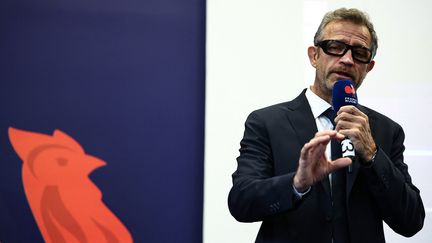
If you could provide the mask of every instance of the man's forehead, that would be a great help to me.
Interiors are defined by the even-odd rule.
[[[334,37],[344,38],[357,39],[366,43],[371,43],[371,35],[368,29],[365,25],[359,24],[349,21],[332,21],[325,26],[323,33],[323,37],[326,38]]]

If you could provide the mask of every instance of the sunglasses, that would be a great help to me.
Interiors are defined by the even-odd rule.
[[[372,50],[362,46],[352,46],[345,43],[341,41],[335,40],[322,40],[314,45],[319,47],[328,55],[336,56],[340,57],[345,55],[348,50],[351,50],[352,58],[357,61],[361,63],[367,64],[371,62],[373,55]]]

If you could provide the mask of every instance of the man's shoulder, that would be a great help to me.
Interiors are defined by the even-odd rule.
[[[288,102],[283,102],[271,105],[257,109],[251,112],[254,113],[261,114],[278,113],[278,112],[290,110],[290,105],[292,101],[286,101]]]
[[[250,114],[253,115],[267,116],[272,115],[285,114],[290,111],[297,109],[302,106],[308,104],[307,101],[305,94],[304,95],[305,91],[303,91],[295,98],[289,101],[279,103],[271,105],[255,110]]]

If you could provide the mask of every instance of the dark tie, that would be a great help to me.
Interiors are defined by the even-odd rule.
[[[339,142],[335,140],[331,140],[331,159],[334,160],[338,158],[342,157],[342,155],[341,146]],[[335,123],[334,121],[336,117],[336,113],[334,112],[332,108],[328,108],[323,114],[325,116],[330,120],[334,128],[335,128]]]
[[[346,177],[345,168],[342,168],[332,172],[331,177],[332,204],[333,226],[333,243],[346,243],[350,242],[348,234],[346,204]],[[338,141],[333,139],[331,142],[331,159],[335,160],[338,158],[342,157],[341,145]],[[323,115],[330,119],[330,120],[335,128],[334,120],[337,114],[330,108],[323,113]]]

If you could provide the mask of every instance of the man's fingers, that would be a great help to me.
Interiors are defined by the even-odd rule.
[[[306,160],[304,161],[309,161],[311,162],[316,160],[317,155],[319,155],[319,153],[324,153],[326,145],[321,143],[308,143],[302,148],[301,155],[301,159]]]
[[[330,162],[330,167],[329,165],[330,172],[337,170],[337,169],[346,167],[352,164],[352,160],[349,158],[341,158],[334,160]]]
[[[321,131],[317,133],[316,133],[315,137],[310,140],[309,143],[313,146],[317,143],[323,143],[327,144],[331,139],[342,140],[345,136],[342,134],[334,130],[324,130],[326,131]]]
[[[301,151],[301,155],[302,159],[307,159],[312,157],[313,156],[319,156],[325,152],[325,149],[331,139],[341,140],[346,137],[341,133],[337,132],[333,130],[325,130],[327,131],[322,131],[317,133],[314,138],[312,138],[309,142],[305,144]]]
[[[365,114],[356,107],[351,105],[347,105],[349,106],[344,106],[340,107],[339,112],[338,110],[337,115],[340,115],[342,113],[346,113],[351,114],[356,116],[360,115],[358,116],[368,117]]]
[[[317,137],[328,136],[332,137],[335,136],[336,131],[332,130],[322,130],[324,131],[320,131],[315,134],[315,138]]]

